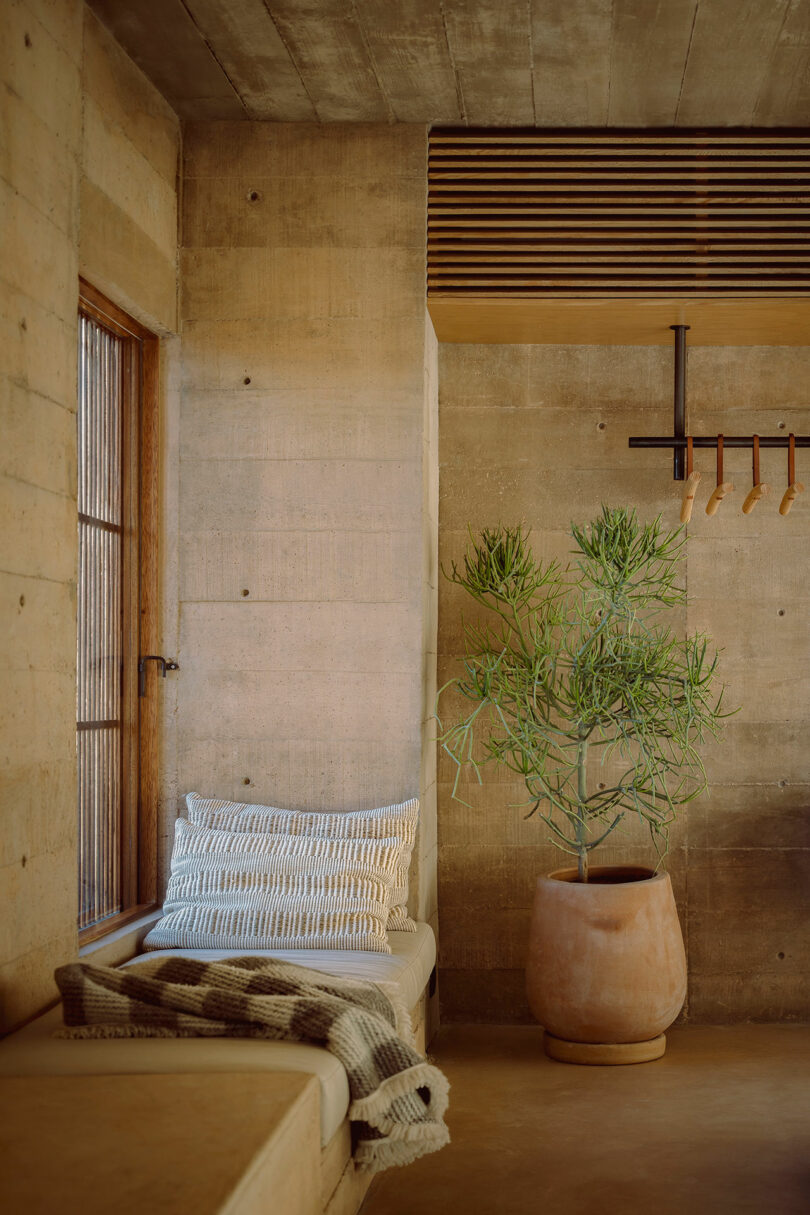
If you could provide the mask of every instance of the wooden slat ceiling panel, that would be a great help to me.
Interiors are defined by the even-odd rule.
[[[430,141],[428,220],[428,292],[431,297],[505,298],[702,296],[810,296],[810,136],[807,132],[729,131],[489,131],[433,131]]]

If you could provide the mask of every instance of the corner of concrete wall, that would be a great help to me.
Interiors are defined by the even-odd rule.
[[[177,217],[176,180],[180,133],[176,115],[80,0],[20,0],[0,6],[0,70],[3,141],[0,147],[0,393],[4,438],[0,468],[0,507],[4,521],[0,543],[0,589],[9,623],[0,646],[5,693],[0,719],[3,743],[0,778],[3,815],[0,855],[0,1032],[8,1030],[56,999],[53,968],[77,956],[76,767],[75,732],[76,660],[76,395],[78,278],[80,274],[164,338],[164,402],[169,399],[176,360]]]
[[[786,518],[777,513],[781,488],[748,516],[739,510],[751,477],[751,451],[732,449],[726,452],[726,474],[738,487],[713,518],[705,515],[706,488],[689,524],[686,561],[689,601],[673,622],[673,629],[707,633],[721,650],[718,672],[727,685],[726,704],[742,710],[727,721],[720,740],[707,739],[700,749],[709,778],[709,791],[683,809],[672,829],[667,862],[687,939],[690,981],[689,1020],[708,1022],[802,1020],[810,1002],[808,954],[800,943],[807,920],[810,864],[806,744],[810,655],[807,644],[809,512],[799,504]],[[444,560],[460,560],[468,545],[467,529],[523,519],[533,527],[532,544],[542,558],[570,559],[569,521],[586,522],[605,504],[634,506],[643,520],[661,514],[666,528],[678,526],[680,487],[673,482],[668,452],[628,449],[629,434],[667,434],[672,424],[672,350],[667,347],[442,344],[440,351],[441,455],[441,552]],[[523,974],[535,877],[561,864],[537,816],[524,820],[525,786],[504,769],[486,768],[480,786],[471,776],[459,787],[463,801],[452,798],[455,769],[444,755],[439,762],[442,1017],[448,1021],[530,1021]],[[695,347],[689,351],[690,432],[697,434],[806,433],[810,419],[810,347]],[[456,675],[466,646],[460,620],[471,613],[462,591],[443,580],[440,594],[439,683]],[[650,863],[654,851],[642,825],[627,825],[600,848],[601,863]],[[785,485],[785,451],[763,451],[762,476],[776,488]],[[699,452],[694,463],[710,486],[714,478],[714,452]],[[607,782],[622,775],[614,757],[592,778]]]
[[[0,646],[3,692],[0,722],[3,744],[0,774],[2,825],[0,852],[0,1032],[8,1030],[56,999],[53,967],[74,957],[77,948],[75,703],[76,655],[75,602],[77,553],[76,522],[76,335],[78,206],[81,129],[81,4],[76,0],[45,4],[20,2],[0,10],[0,69],[3,139],[0,148],[0,403],[4,437],[0,454],[0,587],[6,624]]]
[[[161,336],[177,334],[178,173],[181,147],[180,121],[172,109],[89,8],[85,6],[83,28],[82,92],[81,214],[79,253],[80,273],[144,325]]]
[[[438,917],[437,867],[438,849],[437,820],[437,774],[435,706],[437,687],[438,586],[438,497],[439,491],[438,438],[438,344],[430,316],[425,312],[424,399],[422,445],[422,524],[423,528],[422,601],[422,727],[420,785],[421,817],[418,850],[418,918],[430,924],[438,938]],[[438,991],[435,991],[428,1008],[426,1032],[428,1042],[438,1027],[439,1006]]]
[[[421,891],[420,849],[435,867],[433,779],[421,780],[426,650],[436,651],[425,625],[423,497],[429,489],[423,470],[436,451],[426,438],[425,289],[426,128],[420,126],[238,122],[189,123],[185,129],[181,271],[183,352],[182,421],[179,436],[179,656],[176,793],[195,788],[222,796],[311,809],[369,808],[423,793],[428,801],[423,840],[415,852],[412,911],[434,914],[435,893]],[[168,853],[176,810],[166,799],[163,847]]]

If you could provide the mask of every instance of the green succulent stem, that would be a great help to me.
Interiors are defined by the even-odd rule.
[[[588,850],[586,841],[588,812],[587,807],[587,784],[586,767],[588,748],[587,736],[583,733],[580,725],[577,752],[577,782],[578,804],[576,836],[578,875],[580,881],[588,882]]]
[[[708,735],[717,736],[722,718],[722,689],[717,690],[717,658],[703,636],[678,637],[660,616],[686,604],[685,590],[677,579],[684,554],[683,529],[665,532],[659,519],[641,525],[634,511],[606,508],[587,528],[572,525],[573,561],[566,567],[534,558],[525,527],[498,527],[470,535],[470,546],[462,562],[443,572],[448,579],[466,591],[476,607],[476,620],[463,624],[464,650],[461,673],[440,690],[440,703],[453,694],[458,702],[452,724],[439,723],[439,741],[456,766],[453,796],[459,798],[462,773],[470,768],[480,783],[481,765],[492,760],[524,780],[533,814],[545,821],[553,844],[576,857],[579,880],[587,881],[590,853],[620,825],[635,817],[648,826],[660,857],[666,853],[669,827],[677,810],[705,788],[706,779],[698,748]],[[593,768],[610,764],[610,780],[594,781]]]

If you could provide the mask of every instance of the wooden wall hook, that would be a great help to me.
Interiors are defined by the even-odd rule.
[[[744,514],[750,513],[761,498],[767,496],[770,492],[770,485],[760,482],[759,435],[753,435],[753,486],[743,503],[742,510]]]
[[[706,514],[710,516],[714,515],[726,494],[732,492],[734,487],[732,483],[723,481],[723,434],[717,434],[717,470],[716,487],[712,493],[706,506]]]
[[[693,443],[692,436],[687,436],[687,451],[686,478],[680,513],[680,523],[688,523],[691,517],[697,486],[701,478],[700,472],[693,471]]]
[[[795,476],[795,434],[791,433],[789,437],[788,456],[788,485],[779,507],[779,514],[783,516],[788,514],[796,497],[804,491],[804,485],[796,481]]]
[[[742,508],[743,513],[747,514],[751,512],[758,501],[770,493],[770,486],[764,482],[754,485],[744,501]]]

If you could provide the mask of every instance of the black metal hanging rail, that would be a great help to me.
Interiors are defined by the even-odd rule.
[[[686,450],[688,437],[691,437],[694,448],[717,448],[717,436],[687,436],[676,438],[672,436],[643,436],[629,438],[629,448],[664,448],[671,447],[677,450]],[[723,433],[723,447],[752,448],[754,436],[731,436]],[[759,445],[763,448],[787,448],[789,444],[789,435],[783,436],[759,436]],[[810,436],[795,435],[795,447],[810,447]]]
[[[685,480],[685,451],[690,437],[694,448],[717,448],[718,436],[686,436],[686,331],[691,327],[681,324],[669,326],[674,332],[674,407],[673,434],[669,436],[635,436],[628,439],[629,448],[671,448],[673,452],[673,480]],[[757,436],[760,448],[788,448],[791,436],[787,435],[781,436]],[[723,434],[723,445],[728,448],[753,448],[755,436],[732,436]],[[793,435],[795,447],[810,447],[810,435]]]

